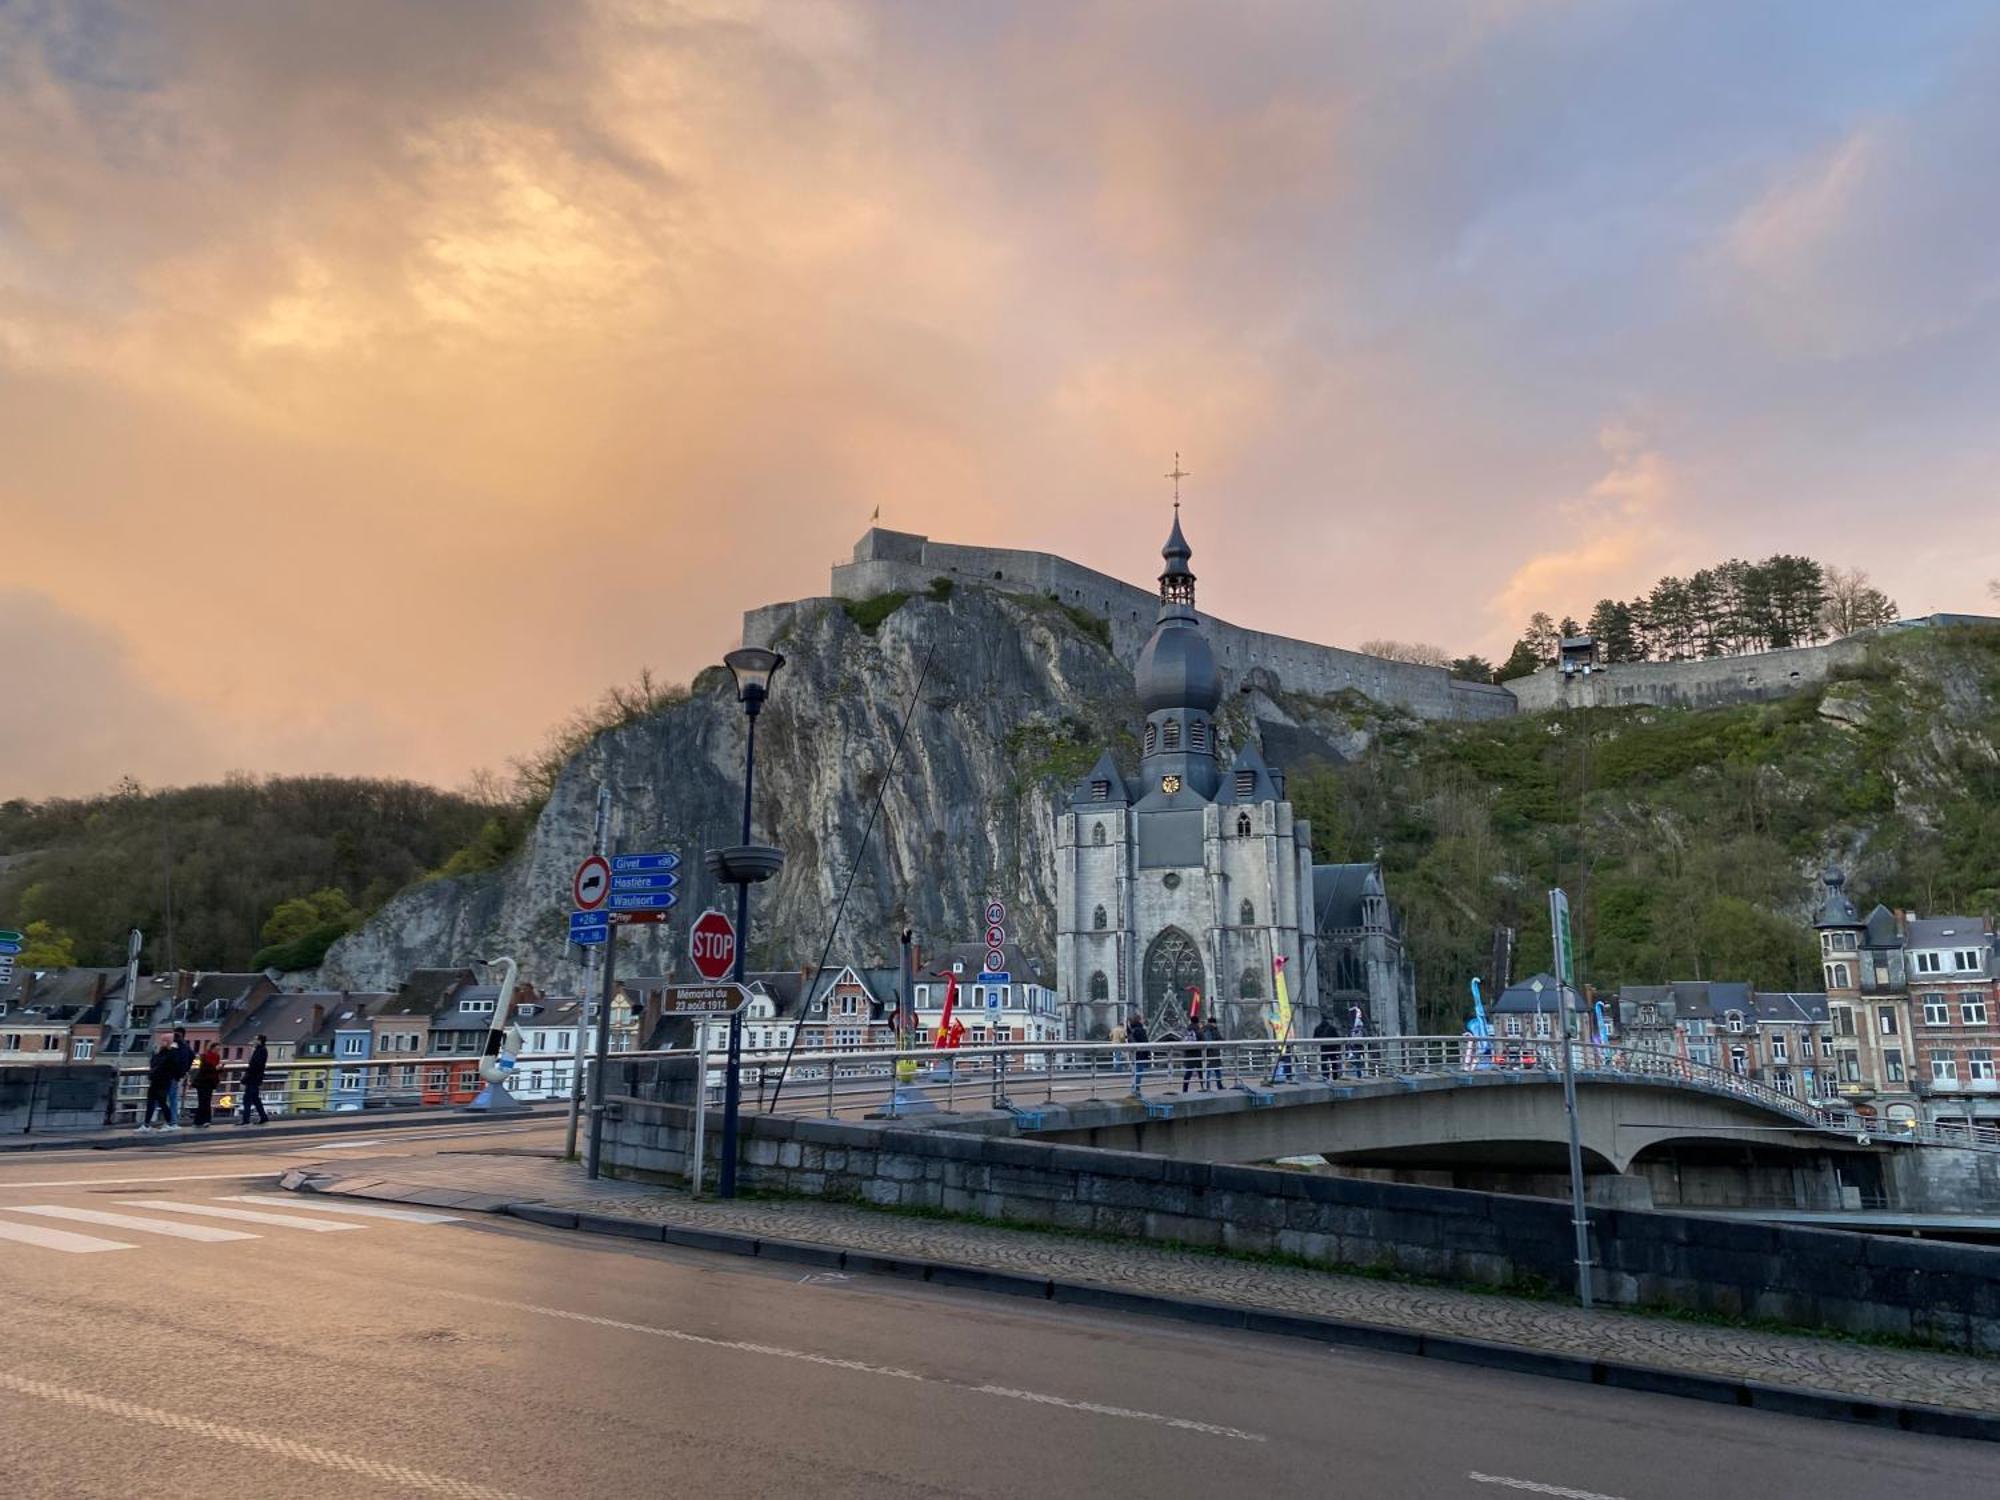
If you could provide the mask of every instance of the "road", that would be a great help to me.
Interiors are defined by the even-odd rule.
[[[1493,1497],[1516,1493],[1628,1499],[1987,1492],[1994,1472],[1991,1445],[1901,1435],[1408,1359],[1200,1329],[584,1236],[480,1216],[395,1219],[337,1210],[335,1200],[275,1196],[275,1174],[300,1163],[541,1145],[561,1127],[513,1125],[302,1141],[0,1158],[0,1276],[7,1312],[0,1362],[0,1453],[9,1497],[179,1495],[571,1500],[602,1496],[1203,1496]]]

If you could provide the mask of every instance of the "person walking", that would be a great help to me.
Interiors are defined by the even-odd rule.
[[[1204,1050],[1208,1089],[1219,1092],[1222,1087],[1222,1032],[1212,1013],[1201,1025],[1200,1032],[1202,1039],[1209,1044]]]
[[[148,1061],[148,1087],[144,1113],[139,1129],[143,1132],[154,1131],[153,1120],[157,1112],[164,1121],[160,1129],[173,1130],[175,1126],[171,1088],[179,1060],[171,1040],[162,1040]]]
[[[182,1084],[194,1065],[195,1055],[191,1044],[187,1041],[185,1027],[173,1028],[171,1045],[174,1056],[173,1073],[168,1088],[169,1128],[177,1128],[181,1113]]]
[[[1181,1034],[1181,1040],[1185,1045],[1183,1051],[1182,1092],[1187,1092],[1201,1081],[1204,1049],[1199,1045],[1201,1038],[1201,1026],[1196,1018],[1191,1017],[1188,1025]]]
[[[200,1052],[193,1068],[193,1081],[197,1099],[194,1121],[195,1128],[208,1128],[212,1122],[214,1094],[221,1078],[221,1057],[217,1046],[211,1043]]]
[[[248,1060],[242,1082],[241,1119],[245,1125],[249,1124],[252,1107],[256,1110],[259,1125],[267,1123],[268,1117],[261,1095],[261,1087],[268,1065],[268,1051],[266,1035],[259,1033],[255,1039],[255,1045]]]
[[[1332,1043],[1340,1034],[1331,1019],[1323,1011],[1312,1033],[1318,1044],[1318,1071],[1321,1078],[1329,1081],[1338,1076],[1339,1070],[1338,1048]]]
[[[1126,1029],[1127,1041],[1133,1044],[1134,1094],[1143,1094],[1143,1079],[1150,1063],[1150,1055],[1145,1046],[1151,1040],[1149,1031],[1141,1015],[1136,1012],[1131,1016]]]

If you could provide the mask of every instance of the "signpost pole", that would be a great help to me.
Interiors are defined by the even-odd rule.
[[[709,1050],[707,1015],[698,1015],[696,1019],[696,1033],[698,1039],[694,1097],[694,1113],[692,1131],[692,1150],[689,1175],[691,1198],[701,1197],[705,1167],[706,1096]]]
[[[718,1177],[718,1197],[733,1200],[737,1190],[737,1159],[741,1094],[740,1069],[743,1017],[739,1009],[730,1016],[725,1067],[722,1153]],[[746,762],[742,816],[742,843],[749,846],[752,832],[752,802],[757,706],[749,706],[747,721]],[[731,977],[738,985],[744,982],[747,943],[748,881],[738,882],[734,962]]]
[[[1585,1202],[1571,1022],[1574,967],[1569,903],[1565,892],[1559,888],[1549,892],[1553,954],[1556,964],[1563,1061],[1563,1088],[1568,1127],[1568,1147],[1578,1295],[1581,1306],[1587,1310],[1593,1307],[1589,1252],[1589,1230]]]
[[[572,1160],[577,1154],[578,1121],[584,1090],[589,1003],[590,955],[586,946],[584,971],[580,985],[570,1107],[568,1116],[564,1157]],[[606,851],[610,816],[611,794],[607,786],[600,785],[597,798],[593,846],[593,852],[601,857]]]
[[[609,1049],[609,1019],[615,981],[615,951],[618,929],[615,924],[610,927],[603,947],[601,992],[595,1038],[595,1056],[590,1075],[591,1110],[587,1176],[592,1180],[598,1179],[604,1118],[605,1078]]]

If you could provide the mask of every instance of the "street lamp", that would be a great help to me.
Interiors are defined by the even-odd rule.
[[[714,862],[720,876],[737,884],[736,943],[732,979],[739,984],[743,983],[748,943],[748,896],[750,884],[775,874],[782,857],[776,849],[756,851],[751,842],[756,724],[776,672],[785,664],[784,655],[761,647],[744,647],[726,654],[724,660],[732,674],[747,717],[746,757],[741,842],[738,850],[716,851],[724,857]],[[725,1076],[724,1121],[717,1195],[725,1199],[735,1197],[741,1093],[740,1068],[743,1020],[740,1006],[730,1013]]]

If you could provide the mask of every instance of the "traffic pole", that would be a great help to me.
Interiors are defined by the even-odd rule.
[[[614,923],[608,928],[603,950],[602,982],[595,1045],[595,1055],[590,1078],[591,1109],[587,1176],[595,1181],[599,1176],[602,1137],[604,1121],[605,1078],[609,1049],[609,1017],[615,982],[615,949],[619,927]]]
[[[720,1199],[733,1199],[737,1192],[737,1158],[741,1096],[740,1068],[743,1020],[741,1006],[731,1013],[727,1035],[724,1089],[724,1113],[717,1190]],[[748,846],[751,840],[755,742],[758,704],[750,706],[747,716],[746,762],[742,816],[742,844]],[[749,882],[739,880],[732,980],[741,985],[745,976]]]
[[[572,1089],[564,1153],[565,1159],[574,1159],[577,1153],[579,1115],[583,1098],[586,1066],[590,983],[590,953],[586,947],[582,980],[579,986],[579,999],[573,1064]],[[606,854],[610,821],[611,793],[608,786],[601,785],[598,791],[592,852],[600,856]]]

